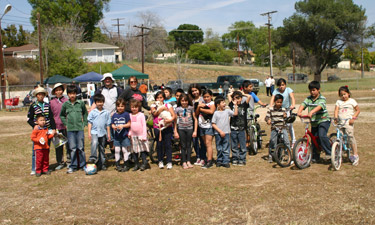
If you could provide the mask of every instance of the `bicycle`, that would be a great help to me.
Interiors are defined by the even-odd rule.
[[[256,110],[260,107],[266,107],[267,105],[265,106],[258,105],[251,111],[249,108],[247,114],[248,112],[247,126],[246,131],[249,136],[246,140],[248,148],[249,154],[257,155],[259,149],[262,149],[262,136],[266,136],[265,131],[266,130],[261,130],[260,125],[257,121],[257,119],[261,116],[258,114],[254,114]]]
[[[339,120],[338,120],[336,124],[334,119],[331,119],[332,125],[336,127],[336,133],[330,134],[330,138],[335,140],[332,146],[331,153],[331,164],[333,169],[337,171],[340,169],[342,162],[342,156],[343,150],[347,153],[347,157],[349,161],[350,159],[351,151],[352,151],[351,147],[349,143],[349,137],[346,132],[346,130],[344,126],[349,119]]]
[[[290,166],[290,165],[293,160],[293,158],[291,150],[290,145],[287,145],[284,141],[284,135],[283,130],[285,130],[288,126],[287,124],[293,123],[295,120],[296,114],[291,112],[293,110],[290,110],[290,116],[284,119],[285,123],[282,127],[275,127],[277,132],[277,144],[273,153],[274,160],[275,160],[277,164],[281,167],[286,167]]]
[[[311,121],[311,118],[307,116],[301,116],[301,121],[306,124],[305,125],[305,135],[301,138],[297,140],[293,148],[293,157],[295,165],[300,169],[304,169],[310,166],[311,165],[312,155],[312,149],[311,142],[313,143],[317,150],[318,154],[322,151],[323,151],[317,141],[318,140],[318,136],[314,136],[310,131],[309,129],[309,125]]]

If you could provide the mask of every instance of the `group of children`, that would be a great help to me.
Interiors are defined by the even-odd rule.
[[[91,141],[91,154],[87,163],[95,163],[99,170],[106,170],[105,143],[114,138],[116,169],[120,172],[128,171],[131,167],[129,161],[131,155],[135,163],[133,171],[149,169],[147,158],[149,147],[147,140],[147,126],[144,113],[140,112],[142,99],[130,99],[131,113],[125,111],[126,102],[120,98],[116,101],[116,112],[112,115],[102,107],[105,101],[104,95],[98,94],[94,95],[94,100],[97,107],[88,114],[85,103],[76,99],[77,91],[76,86],[67,86],[68,99],[62,95],[64,88],[61,84],[57,84],[51,92],[57,97],[48,103],[43,101],[47,93],[44,88],[40,87],[35,90],[36,101],[31,104],[28,115],[28,122],[34,128],[31,137],[33,144],[32,175],[49,174],[49,146],[56,131],[68,136],[67,157],[70,163],[67,173],[72,173],[80,169],[84,169],[86,164],[86,158],[84,150],[84,127],[88,124],[88,136]],[[183,170],[194,167],[191,161],[192,144],[195,150],[197,159],[194,164],[204,169],[214,166],[212,140],[215,135],[217,154],[216,166],[230,168],[230,154],[232,149],[232,165],[246,166],[247,140],[246,130],[248,117],[253,113],[255,103],[266,106],[252,91],[253,85],[250,81],[243,81],[243,91],[235,91],[228,97],[229,103],[227,108],[225,98],[218,96],[213,101],[213,93],[209,90],[202,90],[198,84],[191,84],[187,95],[181,90],[177,91],[176,98],[172,97],[172,90],[166,89],[155,94],[155,103],[151,105],[154,133],[157,141],[158,165],[160,169],[164,168],[164,156],[166,156],[166,169],[172,169],[172,153],[171,142],[173,137],[180,140],[180,144]],[[304,100],[298,110],[297,115],[301,116],[304,109],[308,108],[308,115],[311,119],[312,133],[319,137],[320,143],[325,152],[329,155],[331,147],[327,134],[330,124],[325,98],[320,93],[320,86],[319,82],[314,81],[309,84],[310,96]],[[287,114],[286,108],[292,109],[296,106],[293,91],[286,87],[285,79],[279,79],[277,83],[278,88],[274,91],[269,109],[265,118],[266,122],[271,125],[270,155],[275,143],[275,127],[284,125]],[[348,87],[340,87],[339,92],[340,100],[337,101],[334,116],[341,119],[352,118],[345,126],[354,152],[352,159],[353,165],[357,165],[359,160],[356,142],[354,136],[354,122],[360,113],[358,105],[354,99],[350,98],[350,92]],[[64,167],[62,147],[56,148],[57,170]],[[289,124],[289,132],[292,137],[292,145],[296,142],[293,127]],[[314,150],[313,160],[319,160],[319,154]],[[290,142],[285,130],[286,144]],[[142,164],[137,160],[140,155],[142,159]],[[122,158],[124,162],[123,166],[119,165]]]

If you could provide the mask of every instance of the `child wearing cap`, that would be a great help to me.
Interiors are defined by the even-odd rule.
[[[51,109],[53,113],[57,131],[62,134],[66,137],[67,135],[66,127],[65,127],[60,118],[60,114],[62,106],[64,102],[68,101],[67,97],[63,96],[64,88],[63,84],[59,83],[57,83],[52,90],[52,95],[57,96],[51,100],[50,103]],[[63,156],[64,156],[64,147],[63,145],[56,148],[56,161],[58,165],[55,169],[55,170],[59,170],[63,168],[64,168],[65,164]],[[66,145],[66,154],[67,160],[70,164],[70,153],[68,143]]]
[[[38,115],[43,115],[45,118],[45,125],[49,130],[53,130],[51,134],[55,134],[55,131],[56,127],[52,109],[49,103],[44,102],[44,98],[46,97],[47,93],[47,91],[42,87],[38,87],[34,90],[33,95],[36,96],[36,101],[34,102],[30,105],[27,117],[28,117],[28,122],[31,127],[35,130],[39,129],[37,124],[36,123],[36,119]],[[32,157],[32,168],[30,176],[31,175],[35,175],[36,167],[35,168],[36,162],[36,155],[34,150],[34,146],[33,144]]]

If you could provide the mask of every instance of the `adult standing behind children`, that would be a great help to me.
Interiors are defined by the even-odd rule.
[[[270,95],[271,97],[274,90],[275,84],[275,78],[274,80],[273,76],[271,76],[271,82],[270,91]]]
[[[136,99],[138,100],[140,95],[142,97],[141,104],[142,102],[142,107],[146,109],[146,110],[150,110],[150,108],[147,103],[146,99],[143,97],[141,92],[137,87],[138,81],[137,77],[133,76],[131,76],[128,80],[128,86],[130,86],[126,88],[120,96],[120,98],[122,98],[125,100],[126,104],[125,111],[129,113],[131,113],[131,109],[130,102],[131,99]]]
[[[60,115],[61,120],[67,128],[67,134],[70,150],[71,148],[71,163],[67,172],[69,174],[76,172],[78,168],[84,169],[86,163],[86,159],[84,149],[84,128],[88,123],[87,119],[88,113],[84,102],[80,100],[77,100],[77,89],[75,85],[71,85],[67,87],[67,92],[69,100],[64,103],[61,110]]]
[[[229,83],[228,79],[225,79],[224,83],[223,84],[224,95],[224,99],[226,99],[229,91],[230,85],[230,81]]]
[[[284,78],[280,78],[279,80],[278,78],[277,84],[278,88],[273,91],[270,103],[270,106],[273,106],[275,97],[278,94],[282,95],[283,97],[282,107],[286,109],[291,109],[291,110],[295,108],[295,100],[294,93],[292,89],[286,86],[286,81]],[[288,127],[292,142],[292,147],[296,141],[295,136],[293,125],[292,123],[288,123],[287,125]],[[287,111],[287,116],[289,116],[291,112]]]
[[[63,84],[59,83],[57,83],[52,90],[52,95],[57,96],[50,101],[51,109],[52,110],[57,130],[66,137],[67,135],[66,127],[65,127],[60,118],[60,114],[62,106],[64,102],[68,101],[68,97],[67,99],[63,94],[64,90],[64,88]],[[65,165],[63,157],[64,155],[64,145],[62,145],[56,148],[56,161],[58,165],[54,170],[58,170],[63,169]],[[67,161],[70,161],[70,152],[69,147],[67,142],[66,147],[66,151]]]
[[[34,130],[39,129],[37,124],[36,123],[36,117],[41,114],[45,117],[46,123],[45,121],[45,125],[48,129],[52,129],[54,133],[56,128],[56,127],[52,110],[49,103],[44,102],[44,100],[47,94],[47,91],[42,87],[38,87],[33,91],[33,95],[36,96],[36,101],[31,104],[29,108],[28,115],[27,115],[29,124]],[[32,169],[30,175],[35,175],[36,172],[35,167],[37,158],[35,154],[34,147],[33,145],[32,154]]]
[[[268,75],[265,81],[266,90],[267,96],[271,96],[272,94],[271,90],[271,86],[272,82],[270,77]]]

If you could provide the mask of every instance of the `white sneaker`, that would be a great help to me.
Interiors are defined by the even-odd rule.
[[[359,156],[353,156],[353,161],[352,165],[354,166],[358,166],[359,162]]]
[[[33,176],[37,173],[35,171],[31,171],[30,175]]]
[[[164,166],[163,162],[159,162],[158,167],[159,165],[159,169],[163,169],[164,167]]]
[[[167,168],[168,170],[172,169],[172,163],[170,162],[171,163],[167,163]]]
[[[200,165],[200,161],[202,161],[198,158],[196,162],[195,161],[194,165]]]

